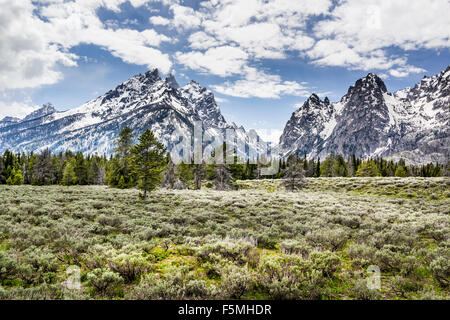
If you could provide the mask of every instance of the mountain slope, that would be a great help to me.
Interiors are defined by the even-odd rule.
[[[181,89],[172,74],[163,80],[159,75],[158,70],[154,69],[143,74],[136,75],[103,95],[86,103],[79,107],[62,112],[58,112],[50,105],[45,105],[40,109],[27,116],[23,120],[13,119],[3,119],[0,123],[0,151],[7,149],[15,151],[38,151],[48,147],[52,152],[68,150],[79,151],[90,153],[111,154],[114,148],[113,141],[117,138],[119,130],[125,126],[131,127],[135,136],[139,136],[146,128],[150,128],[160,140],[166,144],[170,149],[174,141],[172,135],[176,130],[184,136],[193,135],[194,124],[197,120],[202,122],[205,136],[209,139],[223,133],[228,129],[239,129],[233,124],[227,123],[222,115],[211,91],[192,81]],[[254,142],[244,130],[238,130],[238,136],[259,151],[264,143],[258,139]],[[246,151],[242,147],[239,152],[242,157]]]
[[[450,67],[435,76],[425,78],[413,88],[409,88],[393,93],[389,93],[383,81],[377,76],[371,73],[356,82],[338,103],[329,103],[328,98],[322,101],[315,95],[311,96],[300,109],[296,111],[288,122],[280,139],[280,148],[283,154],[297,153],[311,157],[325,157],[331,153],[347,156],[354,154],[359,157],[389,157],[395,159],[403,158],[412,163],[422,163],[435,161],[444,162],[449,159],[450,151]]]

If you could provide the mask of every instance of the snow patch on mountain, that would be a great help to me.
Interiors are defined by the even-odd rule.
[[[314,95],[298,110],[294,113],[288,122],[280,139],[280,147],[283,154],[287,155],[294,152],[311,157],[325,157],[332,153],[339,153],[345,156],[355,155],[359,157],[390,157],[396,159],[403,157],[410,163],[422,163],[434,161],[445,162],[450,159],[450,67],[433,77],[424,77],[421,82],[413,87],[389,93],[382,79],[372,73],[354,83],[340,102],[332,103],[325,113],[324,103]]]
[[[203,132],[208,139],[225,133],[226,129],[238,129],[237,126],[226,122],[215,100],[213,93],[193,80],[184,87],[180,88],[174,76],[170,75],[163,80],[160,76],[158,70],[154,69],[142,74],[134,76],[103,95],[76,108],[61,112],[57,112],[53,106],[47,105],[29,115],[23,120],[0,121],[0,151],[7,149],[18,152],[37,151],[48,148],[53,152],[69,150],[90,153],[111,154],[114,147],[113,143],[122,127],[129,126],[137,138],[147,128],[151,129],[160,140],[165,143],[168,148],[172,148],[174,132],[180,133],[187,138],[193,135],[194,124],[199,121],[203,123]],[[237,148],[239,155],[244,158],[250,147],[260,152],[264,149],[264,143],[260,138],[253,142],[243,128],[236,134],[242,139],[248,142],[249,146]]]

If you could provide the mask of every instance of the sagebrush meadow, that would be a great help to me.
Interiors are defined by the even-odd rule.
[[[139,191],[132,189],[121,190],[100,186],[0,186],[0,298],[5,299],[297,299],[449,299],[450,257],[449,236],[450,178],[380,178],[307,178],[302,191],[285,193],[278,180],[237,181],[240,191],[218,191],[205,187],[201,190],[174,190],[158,189],[145,201],[137,201]],[[381,273],[380,290],[367,289],[367,268],[371,265],[379,266]],[[80,290],[67,287],[70,266],[77,266],[80,271]]]

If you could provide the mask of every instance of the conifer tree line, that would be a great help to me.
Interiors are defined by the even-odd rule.
[[[246,161],[240,161],[236,155],[232,164],[206,163],[198,164],[182,162],[176,165],[162,144],[156,138],[150,130],[147,130],[135,141],[131,128],[126,127],[120,131],[119,137],[115,143],[115,151],[113,155],[85,155],[81,152],[76,153],[69,151],[53,154],[47,149],[37,153],[13,153],[7,149],[0,157],[0,184],[17,185],[25,184],[40,185],[107,185],[117,188],[124,188],[140,187],[145,193],[161,185],[169,189],[202,189],[202,181],[206,181],[206,186],[220,190],[232,189],[234,180],[249,180],[267,178],[291,180],[286,182],[286,189],[296,189],[301,187],[301,183],[296,186],[295,180],[301,181],[302,177],[409,177],[431,177],[450,176],[450,160],[446,164],[432,163],[424,165],[407,165],[403,159],[396,161],[379,158],[364,160],[353,155],[346,159],[342,156],[331,154],[323,160],[319,158],[307,160],[306,156],[292,155],[286,159],[279,159],[279,172],[272,176],[261,176],[261,168],[268,166],[260,163],[256,164]],[[223,155],[225,160],[227,147],[223,144]]]

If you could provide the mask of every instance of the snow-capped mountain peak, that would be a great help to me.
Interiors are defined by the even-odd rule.
[[[179,85],[175,78],[176,77],[172,74],[168,75],[170,76],[167,76],[165,80],[166,80],[167,84],[171,87],[175,89],[178,89],[179,87]]]
[[[34,119],[38,118],[57,112],[57,111],[54,106],[50,103],[46,103],[40,108],[27,115],[23,120],[25,120],[25,121]]]
[[[92,153],[96,152],[109,154],[113,152],[113,142],[117,137],[121,128],[128,125],[133,131],[135,136],[139,136],[145,129],[150,128],[160,140],[170,146],[175,131],[186,137],[192,135],[195,121],[202,121],[205,134],[209,138],[221,133],[228,128],[235,128],[232,124],[227,123],[222,115],[212,92],[194,81],[189,82],[185,87],[180,88],[174,76],[170,75],[162,80],[157,69],[153,69],[143,74],[139,74],[130,78],[105,94],[76,108],[61,112],[56,112],[55,108],[49,104],[45,105],[29,115],[22,121],[0,121],[0,151],[7,149],[14,151],[37,151],[47,148],[54,152],[68,150]],[[258,151],[263,142],[258,140],[252,147]],[[241,138],[247,140],[245,131]],[[245,150],[240,150],[242,156]]]
[[[284,132],[280,139],[280,146],[285,154],[296,152],[309,157],[325,157],[331,153],[347,156],[354,154],[360,157],[375,157],[379,156],[397,158],[403,157],[410,162],[418,163],[435,161],[444,162],[450,158],[450,66],[434,77],[424,77],[421,82],[413,87],[398,91],[393,94],[389,93],[382,79],[372,73],[358,80],[349,89],[346,95],[337,103],[322,101],[314,94],[293,115],[286,125]]]

